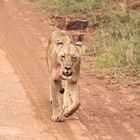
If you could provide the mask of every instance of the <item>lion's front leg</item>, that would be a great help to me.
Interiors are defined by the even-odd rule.
[[[52,98],[51,89],[52,91],[51,86],[51,76],[49,74],[49,100],[51,104],[52,102]]]
[[[80,105],[80,100],[79,87],[78,83],[71,83],[69,82],[68,88],[69,86],[70,95],[72,98],[72,103],[69,107],[64,110],[64,116],[67,117],[71,116],[79,107]]]
[[[70,90],[68,81],[66,81],[65,84],[65,90],[63,100],[63,109],[64,111],[71,105],[72,101],[72,99],[70,98],[72,98],[70,94]]]
[[[52,111],[53,109],[52,118],[51,117],[52,121],[59,122],[63,121],[64,120],[61,107],[60,106],[59,101],[57,95],[60,88],[60,83],[58,83],[54,82],[51,78],[51,91],[50,95],[51,93],[52,103]]]

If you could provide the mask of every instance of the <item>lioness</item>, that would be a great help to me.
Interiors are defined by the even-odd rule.
[[[84,51],[84,47],[81,42],[78,42],[74,44],[73,41],[72,37],[70,33],[66,31],[59,30],[53,32],[49,39],[47,49],[47,61],[49,72],[50,92],[50,99],[52,103],[52,107],[53,111],[51,119],[56,122],[60,122],[64,120],[64,116],[67,117],[71,116],[79,107],[80,106],[79,91],[78,79],[80,70],[81,55]],[[63,93],[64,91],[63,111],[62,111],[57,95],[59,92]],[[62,80],[66,81],[65,82],[65,92],[62,86]]]

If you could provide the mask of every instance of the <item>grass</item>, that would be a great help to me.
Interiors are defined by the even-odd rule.
[[[95,42],[90,47],[91,51],[96,51],[95,55],[93,59],[93,66],[91,65],[90,67],[94,73],[108,73],[117,77],[122,80],[127,81],[127,83],[131,82],[132,77],[136,77],[140,78],[140,9],[132,10],[127,7],[127,3],[124,2],[120,3],[115,3],[108,0],[51,0],[53,1],[45,0],[29,0],[36,4],[40,8],[44,11],[47,12],[64,14],[73,13],[80,13],[80,16],[84,16],[89,22],[89,27],[95,27],[98,31],[95,37]]]
[[[49,12],[57,12],[65,14],[68,13],[75,12],[88,13],[92,11],[92,10],[96,8],[104,5],[104,0],[51,0],[53,1],[47,0],[25,0],[27,1],[35,3],[36,6],[44,11]]]
[[[121,79],[127,79],[134,76],[140,77],[140,15],[138,11],[132,11],[127,9],[127,7],[123,8],[118,6],[118,10],[111,10],[109,14],[110,21],[109,23],[100,25],[99,30],[99,31],[96,37],[97,39],[95,43],[98,48],[99,52],[99,53],[96,57],[95,64],[96,62],[96,71],[99,72],[103,72],[112,74]]]

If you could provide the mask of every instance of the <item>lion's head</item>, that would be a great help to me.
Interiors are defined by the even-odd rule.
[[[52,42],[51,42],[55,49],[55,56],[57,64],[57,67],[58,65],[61,71],[61,74],[63,79],[69,79],[71,78],[73,74],[78,74],[80,69],[81,54],[82,55],[84,51],[84,45],[80,42],[75,43],[72,41],[72,37],[70,33],[65,31],[61,32],[55,32],[53,36],[52,37]]]

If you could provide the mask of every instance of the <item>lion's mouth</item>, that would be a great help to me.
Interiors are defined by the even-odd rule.
[[[69,71],[65,72],[62,72],[64,76],[68,77],[72,75],[72,72],[67,72]]]

